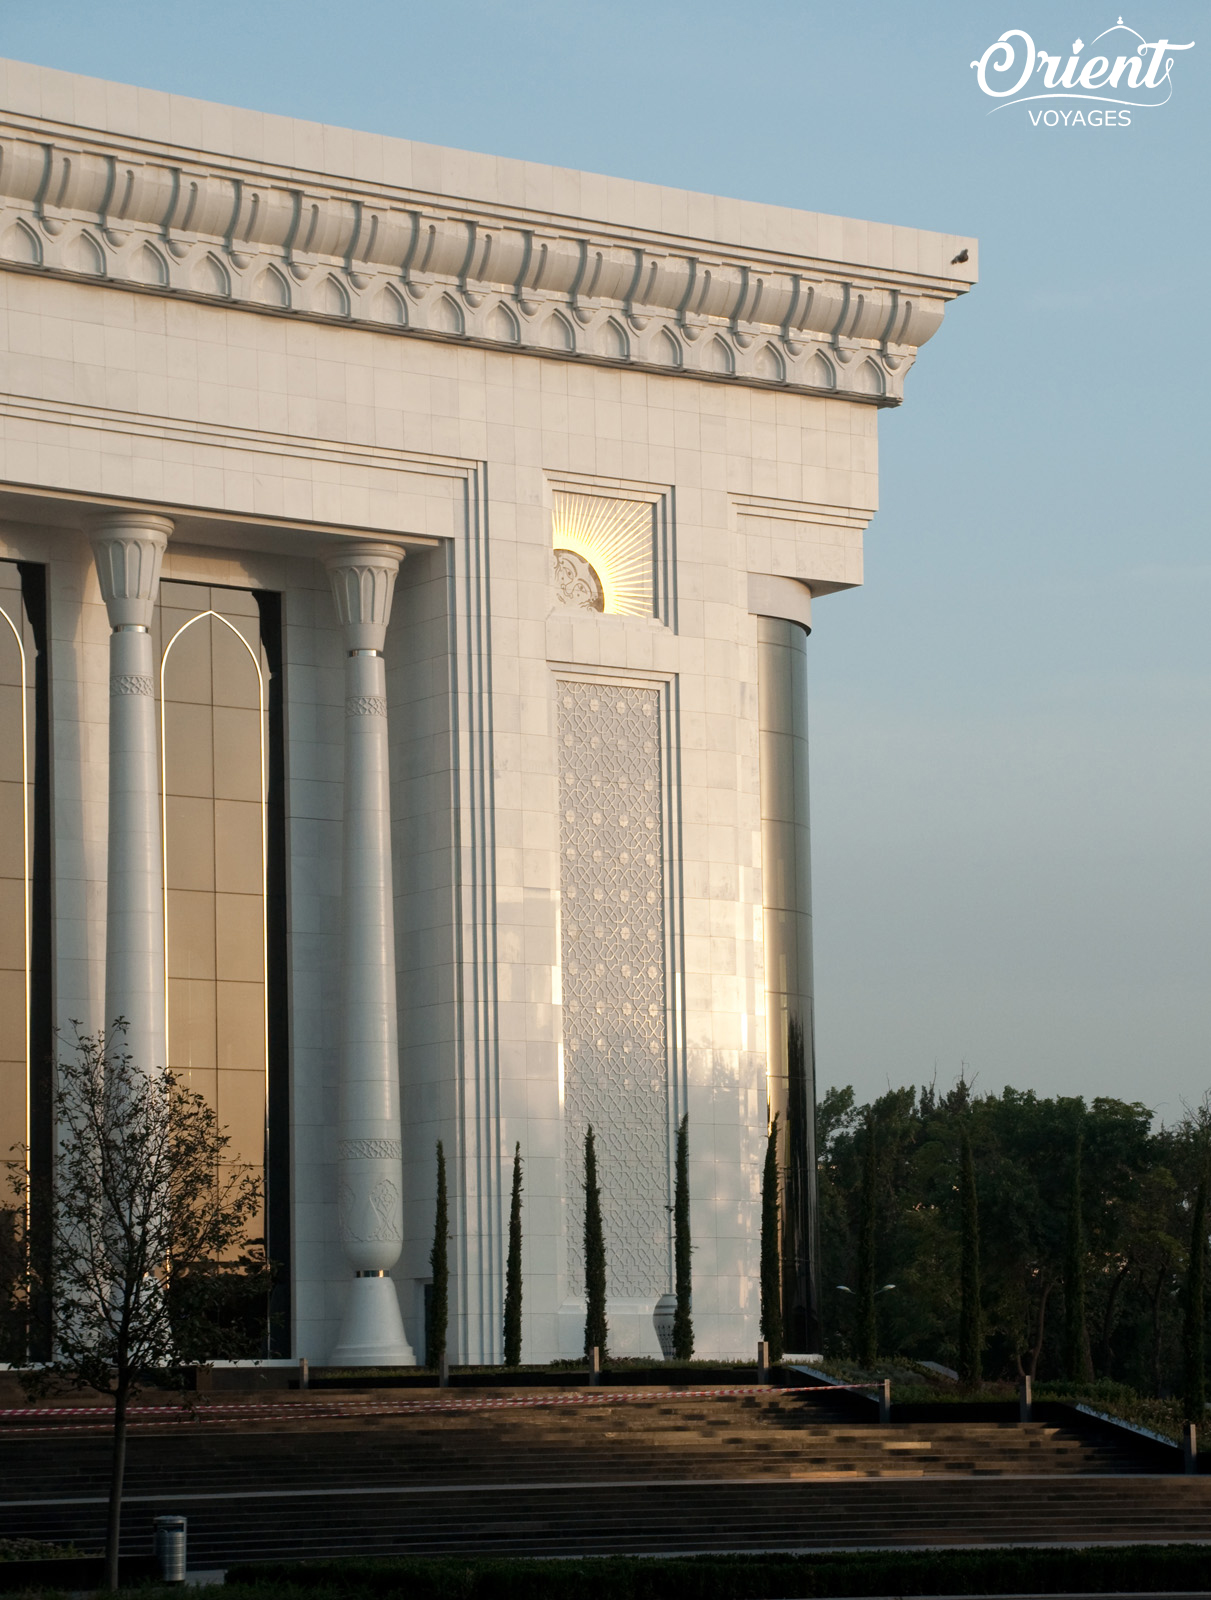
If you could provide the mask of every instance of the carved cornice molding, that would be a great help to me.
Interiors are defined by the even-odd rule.
[[[947,302],[969,286],[957,280],[743,249],[382,187],[355,190],[285,169],[235,167],[197,155],[10,118],[0,125],[0,266],[96,280],[134,289],[456,342],[771,388],[835,395],[874,405],[898,404],[916,349],[937,331]]]

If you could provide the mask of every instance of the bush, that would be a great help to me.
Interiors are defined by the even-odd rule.
[[[947,1551],[831,1553],[805,1556],[785,1555],[539,1559],[399,1559],[240,1564],[227,1570],[230,1600],[346,1600],[352,1595],[399,1600],[613,1600],[769,1600],[792,1595],[805,1598],[891,1595],[1044,1594],[1186,1591],[1205,1589],[1207,1552],[1198,1544],[1074,1549],[1031,1548]]]

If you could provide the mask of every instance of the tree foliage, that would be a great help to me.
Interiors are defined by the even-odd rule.
[[[966,1119],[960,1119],[960,1305],[957,1364],[960,1381],[969,1386],[977,1386],[982,1378],[983,1340],[983,1322],[979,1249],[979,1212],[975,1164]]]
[[[690,1219],[688,1114],[683,1116],[677,1130],[674,1193],[674,1286],[676,1302],[672,1334],[674,1358],[689,1361],[693,1356],[694,1342],[692,1319],[692,1251]]]
[[[783,1353],[783,1334],[779,1213],[778,1115],[776,1113],[769,1128],[762,1180],[760,1250],[760,1322],[762,1337],[769,1345],[769,1353],[772,1361],[780,1360]]]
[[[1199,1424],[1204,1423],[1206,1402],[1205,1274],[1207,1242],[1208,1171],[1204,1158],[1191,1215],[1191,1231],[1184,1298],[1183,1337],[1183,1400],[1186,1419]]]
[[[1063,1277],[1064,1311],[1064,1375],[1075,1382],[1087,1381],[1093,1377],[1087,1322],[1087,1295],[1086,1290],[1087,1252],[1083,1214],[1084,1203],[1082,1177],[1083,1134],[1078,1130],[1073,1147]]]
[[[607,1354],[608,1328],[606,1310],[607,1288],[605,1247],[594,1133],[591,1124],[586,1131],[584,1153],[584,1176],[585,1198],[584,1221],[584,1252],[586,1307],[585,1336],[585,1355],[588,1359],[595,1346],[603,1363]]]
[[[102,1392],[113,1399],[113,1452],[106,1549],[108,1587],[116,1588],[128,1402],[143,1384],[182,1384],[189,1365],[211,1360],[256,1357],[264,1352],[269,1275],[261,1240],[250,1237],[264,1199],[259,1177],[231,1162],[230,1141],[210,1106],[169,1071],[144,1072],[121,1047],[125,1027],[119,1020],[111,1036],[76,1034],[75,1049],[57,1062],[55,1186],[49,1205],[49,1252],[28,1252],[15,1294],[30,1345],[41,1343],[51,1356],[22,1376],[32,1393],[57,1381]],[[23,1204],[31,1199],[26,1178],[18,1171],[14,1185]],[[42,1341],[35,1338],[42,1318],[51,1319]]]
[[[514,1157],[507,1257],[503,1337],[505,1366],[514,1367],[521,1365],[522,1353],[522,1163],[519,1143],[516,1143]]]
[[[857,1259],[857,1352],[859,1361],[866,1367],[874,1366],[878,1354],[878,1335],[876,1301],[876,1265],[879,1173],[876,1125],[873,1117],[868,1117],[864,1133],[864,1149]]]
[[[439,1368],[447,1352],[449,1312],[449,1283],[448,1240],[449,1232],[447,1176],[443,1143],[439,1140],[436,1145],[437,1178],[434,1235],[430,1256],[432,1278],[427,1333],[427,1364],[434,1369]]]
[[[1211,1105],[1191,1111],[1172,1127],[1157,1126],[1147,1105],[1108,1098],[1045,1097],[1010,1087],[979,1095],[962,1079],[949,1090],[898,1088],[860,1106],[849,1088],[831,1088],[819,1098],[817,1128],[822,1297],[827,1350],[857,1360],[867,1341],[862,1294],[839,1294],[836,1285],[893,1282],[895,1289],[878,1295],[878,1346],[883,1354],[938,1361],[964,1369],[964,1283],[975,1306],[963,1253],[972,1201],[978,1221],[978,1274],[985,1377],[1068,1377],[1071,1329],[1077,1328],[1081,1369],[1157,1395],[1183,1391],[1183,1319],[1198,1187],[1211,1128]],[[964,1185],[964,1134],[971,1151],[971,1187]],[[1073,1159],[1079,1132],[1082,1159]]]

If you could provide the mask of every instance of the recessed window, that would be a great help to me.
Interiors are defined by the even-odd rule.
[[[163,768],[168,1064],[214,1107],[232,1142],[227,1156],[233,1166],[264,1170],[267,1078],[266,807],[267,748],[266,667],[256,598],[248,591],[166,582],[161,585]]]

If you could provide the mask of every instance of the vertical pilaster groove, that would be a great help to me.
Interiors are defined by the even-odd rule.
[[[486,467],[481,463],[468,473],[464,486],[464,535],[455,548],[449,581],[454,634],[450,668],[453,721],[456,964],[457,1123],[459,1180],[455,1196],[455,1262],[461,1333],[456,1354],[467,1362],[499,1361],[501,1340],[503,1204],[499,1088],[496,867],[490,577]]]

